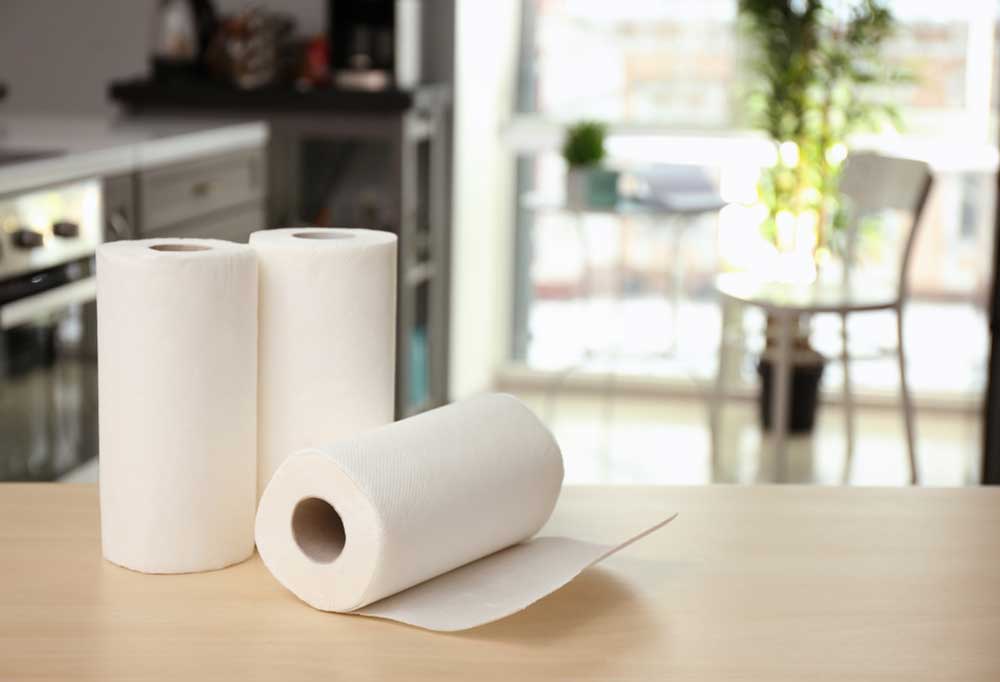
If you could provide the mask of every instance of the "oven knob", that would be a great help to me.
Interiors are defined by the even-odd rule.
[[[11,236],[13,245],[21,249],[29,250],[43,245],[43,237],[41,233],[27,228],[19,228],[14,231]]]
[[[56,236],[64,238],[74,238],[79,236],[79,226],[77,223],[68,221],[58,221],[52,224],[52,231]]]

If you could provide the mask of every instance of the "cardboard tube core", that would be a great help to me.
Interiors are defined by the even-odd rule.
[[[344,239],[348,239],[353,238],[354,234],[330,231],[315,232],[306,232],[294,233],[292,236],[296,238],[305,239],[323,240]]]
[[[202,245],[188,244],[168,244],[157,244],[149,247],[150,249],[163,252],[190,252],[210,250],[211,247]]]
[[[292,534],[301,551],[309,558],[318,563],[331,563],[342,553],[347,539],[342,519],[333,506],[325,500],[314,497],[301,499],[292,513]]]

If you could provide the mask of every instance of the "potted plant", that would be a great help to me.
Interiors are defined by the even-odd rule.
[[[618,202],[617,186],[618,180],[618,172],[601,166],[606,154],[604,144],[606,133],[606,125],[593,121],[582,121],[573,125],[567,130],[562,149],[563,156],[568,165],[566,180],[566,205],[572,208],[611,208]]]
[[[904,75],[885,64],[880,50],[894,29],[893,15],[881,0],[739,0],[739,11],[755,56],[751,63],[757,79],[750,100],[750,111],[757,125],[768,133],[776,148],[776,164],[762,171],[758,187],[759,198],[768,211],[761,230],[783,256],[801,256],[814,274],[838,251],[846,220],[838,188],[850,135],[862,129],[874,129],[898,123],[896,109],[876,96],[872,88],[906,80]],[[795,338],[790,409],[792,432],[807,431],[812,425],[824,360],[809,344],[809,322],[800,326]],[[762,406],[769,386],[775,342],[770,333],[758,370],[762,378]],[[765,425],[770,410],[763,407]],[[804,411],[796,405],[814,408]]]

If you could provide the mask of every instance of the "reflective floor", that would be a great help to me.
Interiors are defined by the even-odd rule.
[[[789,443],[783,476],[766,439],[762,441],[755,405],[748,401],[729,401],[724,411],[720,460],[713,476],[706,402],[693,398],[615,397],[608,400],[597,394],[567,393],[550,400],[543,392],[510,390],[529,405],[551,427],[563,451],[567,484],[652,484],[761,483],[784,482],[835,485],[906,485],[907,467],[901,417],[897,411],[884,408],[860,408],[857,415],[856,450],[849,466],[845,466],[845,437],[842,412],[830,404],[821,407],[813,437],[793,437]],[[921,410],[917,416],[918,454],[924,485],[965,485],[978,483],[981,447],[981,420],[977,412]],[[74,482],[97,481],[97,461],[92,461],[62,479]]]
[[[762,439],[754,403],[747,401],[729,401],[724,411],[720,459],[713,477],[706,402],[693,398],[615,397],[608,400],[597,394],[565,393],[550,401],[541,391],[513,391],[546,420],[563,449],[567,484],[703,484],[713,482],[744,483],[790,482],[797,483],[877,485],[905,485],[907,481],[906,449],[900,412],[880,407],[859,409],[856,419],[856,448],[851,462],[847,466],[842,412],[835,406],[822,405],[813,436],[791,438],[783,471],[775,460],[768,439]],[[978,482],[981,451],[980,416],[975,412],[919,410],[917,417],[918,455],[924,485],[964,485]]]

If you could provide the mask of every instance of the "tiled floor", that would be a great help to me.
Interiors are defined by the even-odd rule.
[[[904,485],[907,480],[906,454],[900,413],[877,407],[859,410],[856,421],[856,450],[845,479],[845,437],[842,412],[829,404],[821,408],[813,437],[795,437],[789,446],[783,478],[768,446],[763,448],[755,405],[747,401],[730,401],[724,412],[721,454],[717,477],[712,476],[710,436],[706,402],[691,398],[616,397],[609,401],[595,394],[565,393],[551,401],[541,392],[513,390],[552,427],[564,453],[568,484],[702,484],[711,482],[756,483],[781,481],[802,483],[880,485]],[[981,449],[980,418],[977,412],[921,411],[917,415],[918,453],[924,485],[963,485],[977,482]]]
[[[563,447],[569,483],[645,483],[770,482],[778,480],[827,484],[900,485],[907,481],[905,439],[898,404],[899,373],[895,355],[895,320],[886,312],[853,315],[849,320],[852,377],[856,399],[869,407],[858,409],[855,454],[847,464],[843,413],[837,405],[823,405],[813,437],[793,437],[783,466],[775,461],[768,439],[762,439],[755,403],[747,399],[728,402],[724,414],[719,461],[713,473],[707,403],[701,396],[715,383],[722,310],[714,295],[682,297],[675,320],[668,296],[634,293],[620,297],[535,300],[529,310],[527,354],[520,369],[502,378],[503,388],[520,395],[546,419]],[[985,313],[974,304],[915,300],[907,305],[904,318],[908,373],[918,408],[917,434],[922,483],[932,485],[960,485],[978,482],[981,443],[979,406],[985,386],[988,333]],[[748,307],[743,312],[746,352],[735,346],[739,373],[727,381],[727,392],[753,397],[758,389],[755,362],[763,342],[764,315]],[[840,355],[840,319],[823,314],[812,319],[812,344],[829,359]],[[827,363],[823,378],[823,394],[839,402],[844,372],[837,361]],[[563,386],[553,401],[546,391]],[[609,372],[616,388],[607,391]]]

